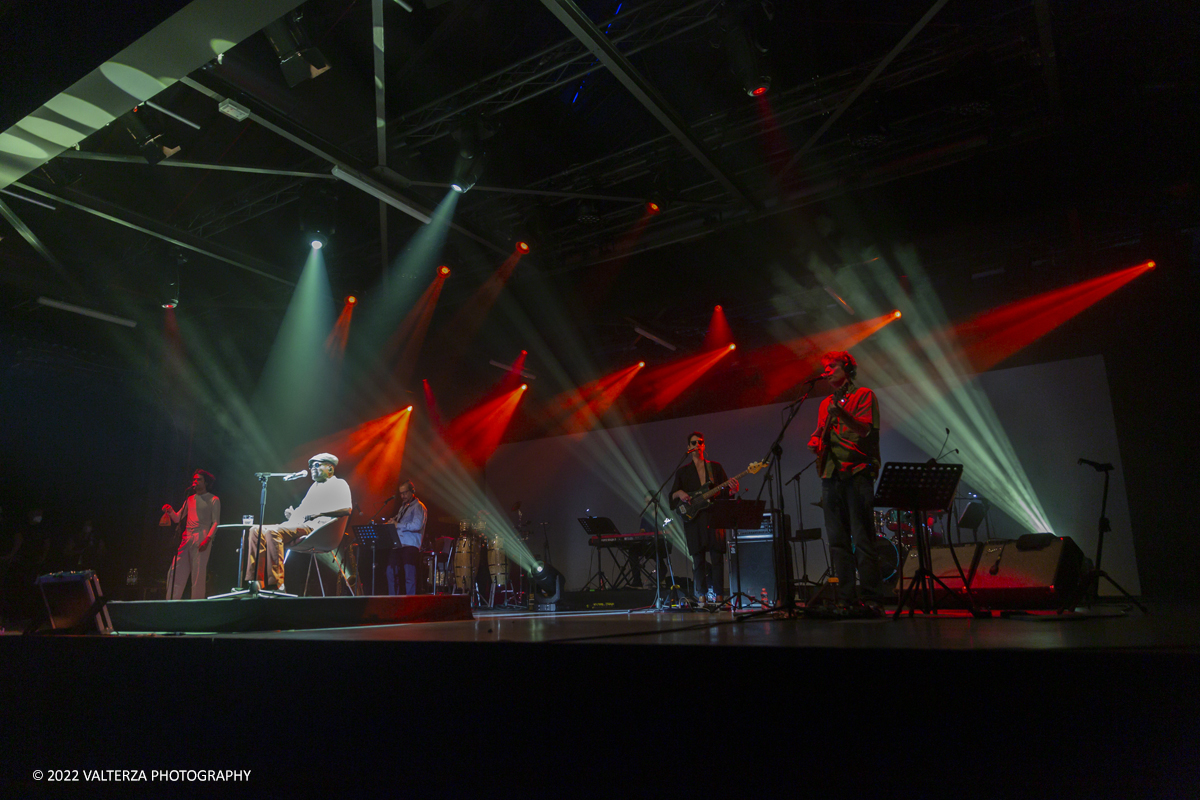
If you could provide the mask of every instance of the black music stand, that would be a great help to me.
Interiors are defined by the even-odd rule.
[[[738,534],[740,530],[754,530],[760,527],[766,502],[762,500],[725,499],[714,501],[709,509],[708,524],[709,530],[733,530],[732,554],[738,555]],[[740,611],[742,607],[741,598],[765,608],[760,600],[742,592],[741,569],[741,558],[739,554],[736,564],[738,591],[730,595],[727,602],[731,611]]]
[[[874,507],[892,507],[913,512],[915,524],[914,541],[918,551],[919,566],[900,598],[893,620],[898,619],[910,597],[912,602],[909,608],[910,616],[914,615],[917,603],[917,592],[924,593],[927,613],[937,613],[934,597],[934,582],[938,583],[952,596],[958,596],[944,582],[933,573],[929,538],[925,523],[925,514],[930,511],[949,508],[962,476],[963,465],[956,464],[891,462],[884,465],[875,493]],[[952,546],[951,555],[962,579],[968,608],[976,613],[964,573]]]
[[[577,519],[590,538],[596,536],[598,541],[602,542],[604,537],[614,537],[619,536],[619,532],[610,518],[602,517],[586,517]],[[588,591],[594,581],[597,581],[598,590],[604,590],[608,588],[615,588],[614,584],[610,583],[602,568],[602,557],[604,549],[611,549],[597,546],[597,572],[589,578],[583,590]],[[623,567],[616,559],[616,555],[609,554],[618,570],[618,580],[628,572],[628,559]]]
[[[369,523],[353,527],[353,529],[358,536],[361,544],[370,546],[372,557],[372,573],[371,594],[375,594],[377,590],[377,553],[379,549],[390,551],[396,548],[398,544],[395,525],[386,523]],[[390,594],[390,585],[387,592]]]

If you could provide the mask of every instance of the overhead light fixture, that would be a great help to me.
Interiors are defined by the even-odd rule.
[[[337,200],[336,187],[324,182],[312,182],[302,187],[302,195],[300,203],[300,224],[313,250],[321,250],[329,244],[329,237],[336,232],[336,210]]]
[[[313,45],[308,34],[302,24],[303,15],[301,11],[295,10],[266,26],[263,31],[279,59],[280,68],[289,87],[293,88],[303,82],[314,78],[329,70],[330,66],[321,51]]]
[[[476,183],[482,174],[487,155],[482,143],[494,135],[494,129],[484,117],[477,115],[468,115],[463,118],[450,135],[459,145],[453,170],[452,189],[460,193],[468,192]]]
[[[448,277],[451,273],[450,267],[443,265],[438,268],[438,273],[443,277]]]
[[[719,46],[723,43],[729,62],[729,69],[738,80],[748,96],[757,97],[764,96],[771,87],[771,76],[761,56],[767,52],[765,27],[768,20],[754,8],[759,4],[748,4],[740,6],[730,4],[728,13],[720,25],[726,30],[723,40],[715,40],[714,44]]]
[[[515,250],[523,254],[526,254],[530,252],[530,245],[523,241],[517,241],[515,246]]]
[[[424,224],[428,224],[432,220],[429,215],[418,209],[396,194],[394,190],[369,176],[347,167],[335,166],[331,173],[334,177],[355,187],[390,205],[400,211],[418,220]]]
[[[661,205],[657,202],[653,200],[647,201],[645,208],[648,215],[657,215],[661,210]]]
[[[147,118],[145,112],[140,112],[135,108],[120,118],[125,129],[134,141],[141,155],[149,164],[154,165],[179,152],[181,147],[177,145],[172,146],[167,143],[164,132],[159,125]],[[158,132],[151,132],[152,126]]]
[[[629,321],[633,326],[634,332],[645,338],[658,344],[672,351],[677,351],[677,347],[659,336],[647,330],[634,320],[630,319]]]
[[[246,107],[227,97],[219,103],[218,109],[221,113],[239,122],[244,120],[250,116],[250,110]]]
[[[345,301],[347,305],[355,305],[357,302],[357,297],[353,295],[348,295]]]

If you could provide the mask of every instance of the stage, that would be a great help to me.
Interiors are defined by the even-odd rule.
[[[541,613],[475,609],[473,619],[212,634],[2,637],[9,782],[25,797],[62,796],[61,788],[30,780],[32,769],[251,769],[250,779],[218,790],[281,798],[391,789],[399,796],[457,795],[656,796],[669,792],[831,791],[845,785],[907,796],[995,797],[1070,794],[1141,796],[1187,796],[1200,776],[1200,628],[1195,607],[1152,606],[1150,616],[1106,605],[1090,616],[1038,614],[978,619],[954,612],[872,620],[735,619],[729,614],[630,611]],[[138,796],[174,794],[183,787],[143,783],[123,787]]]

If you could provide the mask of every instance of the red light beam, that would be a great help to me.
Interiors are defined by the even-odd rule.
[[[952,333],[961,354],[976,371],[985,372],[1154,267],[1153,260],[1144,263],[997,308],[979,315],[954,327]]]

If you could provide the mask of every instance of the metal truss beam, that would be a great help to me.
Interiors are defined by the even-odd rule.
[[[32,186],[27,183],[17,183],[23,190],[77,209],[109,221],[226,263],[270,280],[293,287],[296,283],[276,275],[278,267],[219,244],[207,241],[194,234],[171,226],[78,190],[64,187],[55,193]]]
[[[393,146],[419,148],[450,133],[459,115],[473,109],[484,116],[492,116],[546,93],[579,80],[603,66],[578,38],[569,38],[493,73],[466,87],[389,121],[389,140]],[[713,20],[720,4],[711,0],[699,0],[681,5],[675,0],[653,0],[609,19],[605,27],[615,26],[619,29],[608,38],[628,56],[664,42]]]

